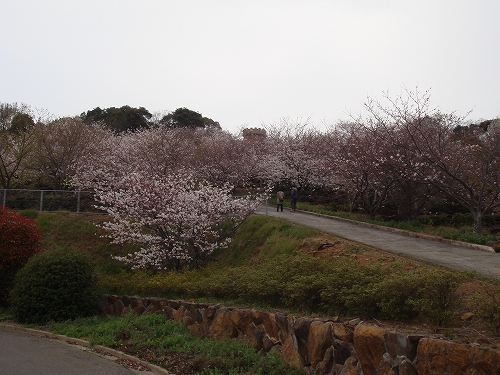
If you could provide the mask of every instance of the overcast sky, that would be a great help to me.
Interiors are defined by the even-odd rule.
[[[318,126],[349,118],[349,113],[361,114],[367,97],[382,99],[382,92],[389,90],[390,95],[397,96],[403,87],[424,91],[431,88],[431,105],[445,111],[464,115],[471,110],[470,120],[500,117],[500,0],[165,0],[0,0],[0,102],[25,103],[33,107],[46,109],[57,116],[73,116],[97,107],[143,106],[151,112],[172,111],[180,107],[186,107],[219,122],[223,129],[234,133],[244,127],[258,127],[286,118],[307,120]]]

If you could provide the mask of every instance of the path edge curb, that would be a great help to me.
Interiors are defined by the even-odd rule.
[[[307,211],[300,211],[300,212],[305,214],[309,214],[326,218],[334,220],[338,220],[347,222],[358,225],[363,226],[369,227],[405,235],[411,237],[421,238],[433,240],[447,243],[458,246],[465,247],[488,252],[497,253],[493,248],[489,246],[469,243],[461,241],[453,240],[435,236],[419,233],[401,229],[388,227],[354,220],[347,219],[335,216],[331,216]]]
[[[157,375],[173,375],[167,371],[167,370],[138,358],[115,349],[110,348],[99,345],[91,345],[88,341],[63,335],[54,334],[48,331],[24,327],[19,325],[0,322],[0,327],[6,329],[14,331],[22,332],[63,342],[69,345],[77,345],[87,349],[96,349],[119,359],[124,359],[136,362],[151,369],[151,372]],[[99,355],[97,352],[93,354]],[[146,374],[149,372],[143,372]]]

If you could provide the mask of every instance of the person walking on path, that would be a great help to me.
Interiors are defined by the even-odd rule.
[[[292,186],[291,193],[291,205],[292,211],[293,213],[296,209],[296,206],[298,198],[298,191],[296,187],[297,186]]]
[[[277,193],[277,213],[281,208],[281,212],[283,212],[284,193],[282,190],[283,189],[279,189],[279,190]]]

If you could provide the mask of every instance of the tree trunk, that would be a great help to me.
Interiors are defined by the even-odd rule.
[[[482,218],[483,216],[482,212],[471,212],[473,220],[473,232],[477,234],[480,234],[482,231]]]

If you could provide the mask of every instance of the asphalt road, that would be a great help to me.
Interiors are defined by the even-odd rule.
[[[143,375],[167,374],[167,371],[142,371],[129,369],[115,362],[118,358],[112,355],[114,351],[103,348],[103,352],[99,354],[86,350],[85,346],[76,343],[77,339],[69,339],[71,343],[58,339],[50,338],[48,333],[36,332],[32,330],[14,327],[0,326],[0,375],[130,375],[145,374]]]
[[[427,236],[416,237],[418,234],[341,219],[299,211],[292,212],[285,208],[283,212],[276,212],[276,205],[260,206],[256,213],[282,218],[291,222],[310,227],[343,238],[396,254],[433,263],[460,270],[473,271],[479,274],[496,278],[500,278],[500,253],[495,253],[491,248],[484,246],[475,246],[454,241],[448,241]]]

